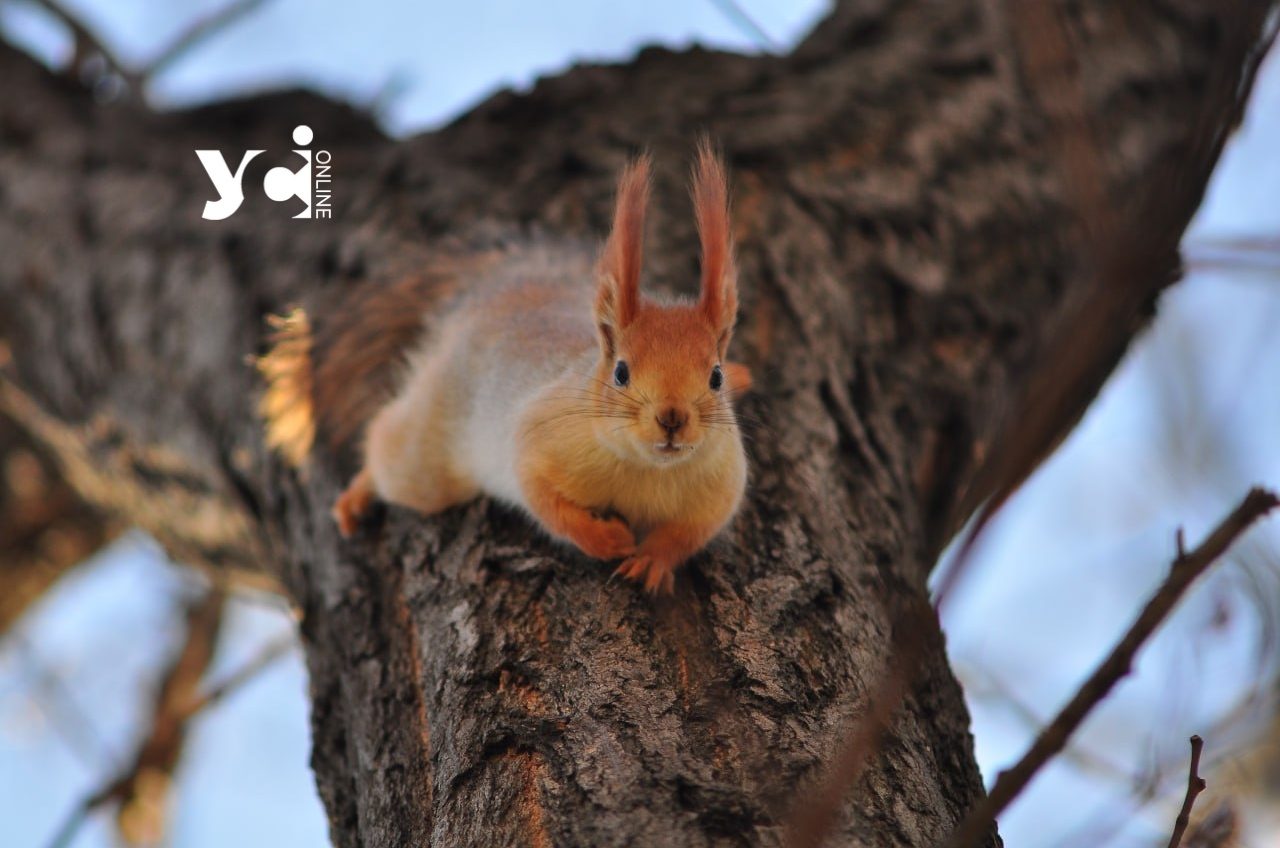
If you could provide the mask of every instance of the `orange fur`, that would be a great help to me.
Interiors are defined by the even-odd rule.
[[[692,189],[703,252],[702,291],[698,302],[659,306],[639,293],[645,211],[649,193],[649,161],[641,156],[620,177],[612,230],[595,268],[595,293],[586,284],[592,269],[588,259],[563,246],[530,250],[475,284],[409,361],[410,368],[395,397],[378,412],[367,429],[364,468],[334,508],[341,530],[350,533],[374,496],[431,514],[484,492],[527,509],[549,533],[600,559],[626,558],[617,571],[653,592],[671,592],[676,569],[721,530],[735,515],[746,485],[746,460],[730,399],[751,384],[747,368],[724,359],[736,314],[737,300],[724,169],[707,144],[700,148]]]
[[[733,362],[726,362],[724,366],[725,379],[735,397],[749,392],[753,384],[752,376],[748,367],[744,364]]]
[[[601,336],[602,354],[607,358],[612,357],[617,335],[633,321],[639,309],[639,288],[642,260],[644,223],[650,190],[650,162],[647,155],[641,155],[625,168],[620,178],[615,204],[614,225],[602,253],[598,271],[600,278],[595,305],[595,315]]]
[[[737,311],[736,267],[733,258],[729,219],[728,185],[722,163],[708,139],[704,138],[700,144],[693,177],[692,190],[695,212],[702,249],[702,284],[700,305],[709,323],[718,328],[717,341],[721,358],[726,353]]]

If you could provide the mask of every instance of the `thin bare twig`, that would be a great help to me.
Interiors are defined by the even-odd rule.
[[[71,31],[75,45],[75,54],[72,60],[71,70],[78,73],[84,66],[85,59],[91,54],[98,54],[109,70],[125,82],[127,88],[136,89],[137,76],[115,53],[58,0],[31,0],[34,4],[43,9],[63,24]]]
[[[1200,776],[1198,772],[1203,744],[1202,738],[1197,735],[1190,736],[1191,756],[1186,793],[1171,836],[1168,848],[1179,848],[1190,821],[1190,814],[1198,795],[1206,789],[1207,784],[1204,778]]]
[[[1153,803],[1169,801],[1176,787],[1170,785],[1175,767],[1180,770],[1183,762],[1159,758],[1148,767],[1149,775],[1140,781],[1134,781],[1125,796],[1117,800],[1110,822],[1104,821],[1106,814],[1097,815],[1092,821],[1081,822],[1058,843],[1062,846],[1083,845],[1091,846],[1107,844],[1122,825]],[[1246,748],[1255,745],[1252,732],[1242,730],[1241,724],[1251,716],[1264,712],[1268,715],[1274,714],[1274,698],[1262,699],[1261,694],[1256,692],[1238,703],[1210,725],[1209,734],[1217,740],[1214,753],[1202,758],[1201,763],[1210,771],[1238,756]],[[1219,804],[1184,838],[1184,845],[1214,846],[1228,842],[1213,837],[1224,819],[1233,820],[1230,804]],[[1239,551],[1248,540],[1243,540],[1234,547],[1234,558],[1239,562]]]
[[[195,689],[212,659],[222,622],[225,594],[218,586],[187,611],[187,631],[182,646],[162,675],[149,728],[132,761],[123,771],[81,801],[60,827],[51,844],[54,848],[69,845],[90,813],[108,803],[119,803],[118,825],[127,842],[156,841],[160,825],[156,817],[185,743],[187,717],[179,707],[192,702]]]
[[[132,69],[59,0],[30,0],[69,28],[75,43],[75,52],[71,64],[71,71],[82,72],[87,56],[99,55],[109,71],[121,79],[127,94],[141,98],[148,83],[202,42],[265,5],[268,0],[238,0],[219,10],[198,19],[187,27],[141,69]]]
[[[200,18],[192,23],[137,74],[144,85],[153,79],[184,55],[209,38],[265,5],[268,0],[238,0],[210,14]]]
[[[44,675],[45,693],[51,701],[51,705],[43,705],[51,725],[64,739],[70,749],[90,765],[101,768],[105,759],[111,768],[119,767],[120,759],[101,736],[87,713],[79,704],[66,682],[56,670],[51,669]],[[21,631],[6,633],[6,637],[18,651],[24,664],[34,671],[38,663],[38,653]]]
[[[710,0],[713,4],[728,18],[748,34],[756,39],[760,46],[772,52],[777,52],[781,49],[778,43],[746,10],[737,0]]]
[[[1192,583],[1212,565],[1245,530],[1279,503],[1275,494],[1255,487],[1197,548],[1176,559],[1167,578],[1152,596],[1127,631],[1104,660],[1014,766],[1000,773],[989,795],[972,810],[945,844],[949,848],[966,848],[977,843],[998,816],[1051,758],[1061,751],[1070,737],[1094,708],[1131,669],[1136,654],[1178,603]]]
[[[990,699],[998,702],[1013,713],[1016,719],[1032,734],[1039,733],[1048,721],[1018,695],[1015,689],[989,670],[974,669],[970,671],[957,668],[957,674],[967,694],[977,700]],[[1094,773],[1104,779],[1130,785],[1137,783],[1141,778],[1127,768],[1081,745],[1077,746],[1068,745],[1062,755],[1064,759],[1082,770]]]
[[[235,671],[178,710],[183,717],[189,718],[215,704],[253,679],[261,672],[288,653],[295,645],[295,638],[291,634],[272,641],[263,647],[258,654]]]
[[[175,713],[179,720],[185,722],[204,710],[213,706],[253,679],[261,672],[290,651],[296,642],[291,635],[270,642],[251,660],[197,697],[175,708]],[[122,798],[126,792],[136,767],[113,780],[81,801],[68,815],[49,844],[51,848],[66,848],[77,833],[89,814],[105,804]]]
[[[77,804],[60,823],[57,831],[48,843],[48,848],[67,848],[78,833],[81,827],[88,816],[101,802],[95,803],[94,795]]]
[[[1183,244],[1184,263],[1189,272],[1207,270],[1212,271],[1253,272],[1270,278],[1280,273],[1280,236],[1258,236],[1199,238]]]
[[[111,802],[125,803],[134,792],[140,776],[149,769],[172,768],[187,722],[197,714],[212,707],[247,683],[293,648],[295,640],[291,634],[269,642],[248,662],[197,696],[190,695],[193,673],[207,666],[219,617],[215,618],[213,605],[222,603],[221,597],[213,597],[192,612],[189,639],[168,672],[162,685],[152,729],[142,744],[132,765],[77,804],[60,826],[49,844],[51,848],[64,848],[71,843],[90,813]]]
[[[1231,803],[1224,800],[1203,817],[1194,828],[1188,830],[1183,843],[1186,848],[1229,848],[1240,844],[1238,839],[1240,826],[1239,817]]]

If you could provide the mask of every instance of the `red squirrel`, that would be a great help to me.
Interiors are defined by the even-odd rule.
[[[550,534],[601,560],[623,560],[616,573],[643,584],[650,593],[672,593],[675,570],[726,526],[739,508],[747,481],[747,462],[731,399],[751,385],[748,369],[726,359],[737,313],[737,291],[725,170],[720,160],[704,142],[693,170],[692,194],[702,253],[701,293],[696,301],[649,299],[640,293],[643,233],[650,182],[648,156],[637,157],[620,174],[612,230],[593,269],[574,248],[537,247],[519,261],[480,274],[408,355],[408,365],[392,398],[370,420],[364,434],[363,465],[334,505],[333,514],[344,537],[353,533],[375,498],[430,515],[483,494],[526,510]],[[290,413],[287,392],[275,385],[264,400],[271,442],[286,447],[308,416]],[[269,380],[278,380],[299,353],[296,336],[292,358],[285,342],[262,365]]]

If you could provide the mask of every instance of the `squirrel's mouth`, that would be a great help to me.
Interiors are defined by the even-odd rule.
[[[689,444],[678,444],[671,441],[655,443],[653,446],[654,451],[660,456],[666,458],[674,458],[691,450],[693,446]]]

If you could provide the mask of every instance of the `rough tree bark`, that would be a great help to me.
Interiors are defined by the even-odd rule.
[[[919,598],[943,539],[945,516],[1053,315],[1085,274],[1070,250],[1070,216],[1045,143],[1045,120],[1025,93],[995,3],[861,0],[840,4],[789,57],[646,49],[625,66],[577,67],[522,94],[500,93],[441,131],[393,143],[356,112],[308,94],[287,92],[168,115],[103,104],[9,48],[0,47],[0,330],[11,342],[23,424],[63,456],[80,491],[162,535],[182,556],[230,565],[253,561],[281,576],[301,609],[312,687],[315,773],[336,845],[775,844],[792,794],[813,778],[884,672],[896,616]],[[682,176],[699,130],[721,140],[733,171],[744,307],[737,354],[755,369],[758,390],[745,402],[752,472],[749,503],[727,537],[683,571],[674,600],[650,601],[594,563],[543,541],[523,519],[482,501],[429,521],[393,509],[377,534],[342,544],[326,514],[348,465],[322,452],[301,476],[264,451],[254,407],[261,390],[243,358],[264,348],[264,316],[301,302],[320,320],[353,287],[383,285],[431,264],[436,254],[533,235],[598,237],[606,227],[613,176],[628,153],[648,146],[659,163],[647,272],[653,285],[689,292],[697,278],[695,241]],[[1211,3],[1076,1],[1068,12],[1117,198],[1178,149],[1222,34]],[[981,791],[964,704],[935,629],[905,705],[846,809],[844,844],[925,845],[942,838]],[[285,151],[298,122],[334,155],[334,221],[298,221],[253,191],[238,214],[217,224],[199,218],[211,188],[193,149]],[[245,185],[259,185],[271,153],[252,166]]]

